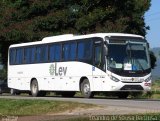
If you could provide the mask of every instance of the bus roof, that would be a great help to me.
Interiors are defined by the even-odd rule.
[[[43,41],[38,41],[25,43],[15,44],[11,45],[9,48],[13,47],[26,46],[37,44],[47,43],[58,42],[70,40],[79,39],[85,38],[98,37],[104,38],[107,37],[113,37],[111,36],[117,37],[115,36],[120,37],[120,36],[123,37],[136,37],[144,39],[144,37],[139,35],[132,34],[118,33],[93,33],[95,34],[80,35],[67,34],[55,36],[46,37],[41,40]]]

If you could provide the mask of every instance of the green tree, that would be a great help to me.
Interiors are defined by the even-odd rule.
[[[1,0],[0,3],[1,8],[0,9],[0,45],[1,43],[0,53],[2,53],[2,57],[3,63],[7,64],[7,51],[10,44],[41,40],[43,37],[50,36],[67,33],[79,34],[99,32],[117,32],[139,34],[143,36],[147,35],[146,34],[146,30],[150,28],[145,25],[144,18],[144,13],[149,9],[151,0],[44,0]]]
[[[0,20],[2,24],[0,26],[1,31],[0,34],[0,38],[6,40],[4,41],[22,42],[40,40],[45,36],[60,34],[67,33],[83,33],[104,32],[121,32],[139,34],[145,36],[146,32],[146,27],[144,21],[144,14],[149,8],[150,4],[150,0],[134,0],[80,0],[82,1],[74,0],[45,0],[47,1],[39,0],[34,1],[32,0],[6,0],[0,2],[0,5],[3,7],[0,9],[2,18]]]

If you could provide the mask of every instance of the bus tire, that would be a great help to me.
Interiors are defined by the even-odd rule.
[[[20,95],[20,92],[18,90],[11,88],[10,90],[10,94],[13,95]]]
[[[83,97],[88,98],[92,98],[94,95],[93,91],[92,93],[90,89],[90,84],[88,79],[84,79],[82,83],[81,84],[81,92],[83,96]]]
[[[39,96],[39,90],[38,83],[36,79],[34,79],[31,83],[31,93],[33,97],[35,97]]]

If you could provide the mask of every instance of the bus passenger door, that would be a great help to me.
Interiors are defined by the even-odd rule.
[[[102,69],[103,71],[102,67],[103,69],[102,54],[102,49],[103,51],[102,46],[102,41],[98,40],[94,42],[94,49],[93,53],[94,51],[93,61],[92,74],[93,80],[92,78],[93,82],[93,86],[94,88],[93,90],[95,91],[102,90],[102,78],[101,80],[102,76]]]

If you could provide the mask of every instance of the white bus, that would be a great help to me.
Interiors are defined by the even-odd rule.
[[[119,98],[126,98],[130,92],[145,91],[151,91],[151,69],[150,64],[149,49],[147,41],[142,36],[130,34],[114,33],[94,33],[96,34],[80,35],[74,35],[70,34],[48,37],[45,38],[41,41],[18,44],[11,45],[9,48],[8,63],[8,87],[12,89],[12,94],[17,91],[30,91],[33,96],[44,96],[47,91],[57,92],[64,96],[73,97],[76,92],[82,92],[83,96],[87,98],[93,97],[96,92],[117,92]]]

